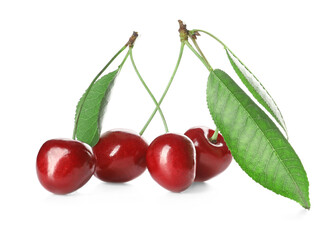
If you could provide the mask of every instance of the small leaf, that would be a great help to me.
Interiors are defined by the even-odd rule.
[[[305,208],[310,209],[309,194],[309,184],[306,173],[300,160],[294,150],[278,128],[268,116],[226,73],[220,70],[215,70],[210,72],[207,88],[207,101],[209,110],[216,125],[222,134],[234,158],[246,173],[257,182],[276,193],[294,200],[298,202]]]
[[[117,70],[102,77],[94,83],[90,90],[87,94],[88,88],[79,101],[76,108],[76,113],[75,120],[77,124],[76,135],[77,139],[88,144],[93,147],[98,141],[100,136],[102,119],[103,119],[104,111],[108,101],[109,94],[113,85],[118,72]],[[85,97],[86,94],[88,95]]]
[[[256,99],[275,119],[283,129],[285,133],[288,137],[286,125],[282,115],[277,105],[273,99],[264,87],[260,82],[254,75],[236,56],[229,48],[225,48],[227,55],[232,66],[239,77],[243,83],[248,89]]]

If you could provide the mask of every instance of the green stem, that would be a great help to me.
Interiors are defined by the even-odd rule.
[[[184,42],[189,48],[200,60],[210,72],[211,71],[213,70],[209,64],[207,64],[207,63],[202,56],[199,55],[199,54],[188,41],[184,41]]]
[[[210,36],[216,40],[221,44],[223,45],[223,47],[230,50],[221,40],[212,34],[204,30],[196,29],[194,29],[190,31],[191,33],[196,32],[202,32]]]
[[[202,61],[209,71],[211,71],[213,70],[206,58],[202,52],[195,39],[191,38],[195,46],[201,55],[202,58],[201,59],[198,53],[197,53],[193,47],[189,44],[188,45],[190,48],[201,61]],[[219,135],[219,130],[217,127],[210,140],[215,143],[217,141],[218,133]],[[212,36],[216,39],[221,43],[222,43],[225,48],[227,47],[218,39],[214,37],[216,36],[210,35]],[[195,31],[199,31],[204,32],[201,30],[192,30],[191,33]],[[208,64],[205,64],[206,63]]]
[[[218,38],[212,34],[204,30],[196,29],[194,29],[190,31],[190,34],[194,34],[194,32],[202,32],[208,35],[220,43],[224,48],[224,49],[229,51],[245,68],[256,78],[246,66],[234,53],[230,48],[226,45]]]
[[[196,29],[194,29],[190,31],[190,34],[193,34],[195,32],[202,32],[208,35],[220,43],[224,48],[225,49],[229,51],[234,57],[238,59],[245,68],[250,72],[251,72],[239,58],[232,52],[230,48],[228,48],[228,46],[224,44],[221,40],[212,34],[204,30]]]
[[[121,63],[118,67],[118,74],[119,74],[125,62],[130,54],[130,49],[129,49],[126,55]]]
[[[127,45],[126,45],[122,47],[110,60],[101,70],[92,81],[85,93],[83,97],[82,103],[83,102],[85,102],[86,98],[92,87],[96,81],[101,75],[109,66],[119,54],[123,52],[127,47]],[[75,140],[77,129],[79,118],[82,110],[83,104],[82,104],[79,109],[75,120],[75,124],[73,132],[73,134],[72,138]]]
[[[179,56],[174,70],[169,82],[163,94],[158,103],[158,107],[160,106],[166,95],[169,89],[174,78],[180,63],[182,56],[185,44],[185,42],[182,42],[180,48]],[[142,135],[145,131],[148,126],[156,113],[158,109],[157,106],[155,109],[144,126],[140,132],[140,135]]]
[[[205,56],[199,46],[196,40],[192,37],[191,38],[193,43],[200,54],[203,58],[207,64],[209,66],[211,67],[209,68],[212,68]]]
[[[215,143],[217,141],[218,133],[219,135],[219,130],[217,127],[211,138],[210,139],[211,141]]]
[[[168,128],[164,115],[156,99],[141,76],[136,66],[134,61],[132,52],[132,48],[130,48],[130,58],[135,71],[141,82],[148,93],[154,102],[156,106],[157,109],[158,107],[158,110],[162,119],[165,129],[166,132],[170,131],[168,129]],[[144,133],[140,134],[141,135]]]
[[[190,34],[194,34],[194,32],[202,32],[208,35],[217,41],[223,46],[225,50],[227,50],[242,64],[253,76],[253,77],[257,79],[256,77],[246,66],[235,54],[230,48],[226,45],[218,38],[212,34],[204,30],[196,29],[194,29],[190,31]],[[286,124],[285,127],[286,129]]]
[[[208,35],[220,43],[224,48],[225,49],[229,51],[234,57],[238,59],[243,66],[251,73],[251,72],[245,65],[234,53],[234,51],[233,53],[229,47],[228,49],[228,46],[224,44],[221,40],[212,34],[204,30],[196,29],[193,30],[189,32],[192,34],[195,32],[202,32]],[[254,77],[256,78],[255,75]]]

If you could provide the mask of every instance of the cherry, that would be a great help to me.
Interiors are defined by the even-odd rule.
[[[150,173],[153,178],[157,182],[163,187],[173,192],[180,192],[188,188],[193,182],[195,175],[195,149],[191,140],[187,136],[171,133],[167,133],[156,138],[149,146],[146,156],[147,166]]]
[[[214,130],[210,129],[206,127],[196,127],[192,128],[185,132],[185,135],[189,137],[193,142],[195,146],[196,152],[196,174],[195,181],[199,182],[208,180],[212,178],[222,172],[228,167],[232,160],[232,156],[224,140],[223,136],[219,133],[216,141],[215,142],[210,139],[213,134],[214,134]]]
[[[98,143],[93,148],[93,152],[96,158],[96,165],[95,176],[103,181],[110,182],[127,182],[139,176],[145,171],[146,167],[145,157],[148,145],[144,139],[138,134],[125,130],[115,130],[111,131],[108,131],[101,136]]]
[[[56,194],[68,194],[80,188],[90,179],[94,172],[94,164],[95,160],[93,155],[89,148],[81,142],[73,140],[57,139],[49,140],[42,145],[37,157],[36,167],[38,178],[43,187]]]

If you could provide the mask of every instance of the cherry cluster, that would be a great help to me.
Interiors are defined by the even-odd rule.
[[[126,182],[134,179],[142,174],[147,168],[153,179],[163,187],[173,192],[180,192],[185,190],[195,181],[205,181],[224,171],[230,164],[232,156],[218,128],[214,131],[205,127],[197,127],[189,129],[184,135],[169,133],[167,125],[160,106],[171,84],[179,65],[185,44],[203,61],[207,68],[210,64],[194,50],[187,40],[189,35],[202,56],[203,54],[195,40],[199,34],[188,31],[185,24],[179,20],[181,45],[177,63],[169,82],[158,103],[140,75],[133,58],[132,50],[138,34],[134,32],[127,43],[122,47],[93,80],[91,84],[77,105],[73,140],[55,139],[44,142],[37,156],[37,175],[42,185],[48,190],[56,194],[68,194],[78,189],[88,182],[93,174],[102,181],[109,182]],[[88,95],[100,76],[117,56],[129,46],[128,52],[116,71],[120,72],[124,63],[129,55],[135,71],[157,107],[139,134],[126,130],[117,130],[109,131],[101,135],[98,142],[90,142],[77,137],[78,123],[83,107]],[[157,111],[159,111],[167,133],[155,138],[150,145],[141,136]],[[97,104],[97,109],[101,111],[101,106]],[[90,143],[90,146],[85,143]]]
[[[109,182],[126,182],[134,179],[142,174],[147,168],[153,179],[163,187],[173,192],[180,192],[185,190],[195,181],[203,182],[210,179],[222,172],[229,166],[232,156],[220,132],[215,140],[210,139],[216,132],[205,127],[196,127],[188,130],[183,134],[167,133],[159,136],[149,144],[138,134],[130,131],[122,130],[112,130],[102,134],[97,144],[92,149],[86,144],[76,140],[54,139],[45,142],[38,153],[36,166],[39,182],[48,190],[56,194],[68,194],[78,189],[88,182],[93,174],[102,181]]]
[[[56,194],[67,194],[77,190],[89,181],[93,174],[102,181],[119,183],[131,181],[139,176],[147,169],[157,183],[168,190],[174,192],[182,192],[191,186],[193,182],[201,182],[206,181],[218,175],[228,167],[232,160],[231,150],[234,154],[236,160],[250,177],[265,187],[279,194],[297,201],[306,209],[310,209],[308,178],[299,158],[288,141],[285,122],[275,102],[260,82],[233,52],[219,39],[209,32],[199,29],[188,30],[186,25],[179,19],[180,48],[177,62],[166,87],[158,102],[145,82],[136,66],[133,55],[133,47],[139,33],[134,32],[126,43],[109,61],[95,77],[78,102],[75,113],[75,121],[72,140],[55,139],[45,142],[38,153],[36,166],[38,178],[43,186],[48,190]],[[194,127],[182,134],[170,133],[163,113],[160,107],[170,87],[179,67],[185,46],[187,46],[202,63],[209,72],[206,96],[209,110],[216,125],[215,131],[206,127]],[[126,130],[112,130],[101,135],[101,124],[110,91],[128,56],[139,79],[154,103],[156,107],[141,130],[139,134]],[[280,125],[285,132],[286,138],[281,132],[276,125],[268,116],[238,85],[230,76],[220,69],[213,69],[197,42],[200,33],[208,35],[222,45],[232,66],[240,79],[254,97]],[[149,144],[141,137],[153,118],[157,111],[160,115],[165,129],[165,134],[159,136]],[[249,141],[238,141],[242,139],[250,139],[250,136],[243,136],[243,132],[236,138],[236,131],[241,125],[248,132],[260,133],[253,145],[253,149],[266,149],[271,152],[269,160],[262,154],[251,154],[251,145],[249,151],[242,151]],[[100,77],[109,66],[125,49],[129,49],[121,63],[116,70]],[[260,174],[258,169],[247,167],[255,162],[261,164],[264,168]],[[232,117],[224,113],[237,110],[243,112]],[[219,130],[225,135],[230,151]],[[228,101],[230,96],[234,96],[234,102]],[[252,124],[247,123],[251,118]]]

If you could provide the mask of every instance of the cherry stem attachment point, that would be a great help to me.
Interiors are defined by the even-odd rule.
[[[219,130],[217,127],[211,138],[210,139],[211,142],[216,143],[219,132]]]
[[[132,51],[132,47],[131,46],[129,50],[130,52],[130,58],[134,69],[136,73],[142,84],[152,99],[158,109],[159,112],[163,122],[166,133],[167,132],[169,131],[168,128],[166,121],[166,120],[162,111],[156,99],[152,93],[143,79],[140,74],[135,64],[133,57]],[[141,135],[144,133],[140,134]]]
[[[92,81],[85,93],[84,93],[82,102],[86,102],[85,101],[87,97],[87,96],[95,82],[96,82],[101,75],[109,66],[118,56],[120,54],[127,48],[127,44],[126,44],[112,57],[109,61],[101,70]],[[75,124],[73,132],[73,135],[72,137],[75,141],[76,137],[77,130],[79,118],[82,110],[83,104],[82,104],[79,109],[75,120]]]
[[[144,126],[140,132],[140,135],[142,135],[145,131],[148,126],[155,115],[157,111],[164,99],[171,85],[177,71],[180,64],[181,59],[183,54],[185,44],[186,43],[182,41],[181,44],[178,59],[172,75],[166,88],[158,103],[158,106],[156,106],[155,110],[154,110]]]

